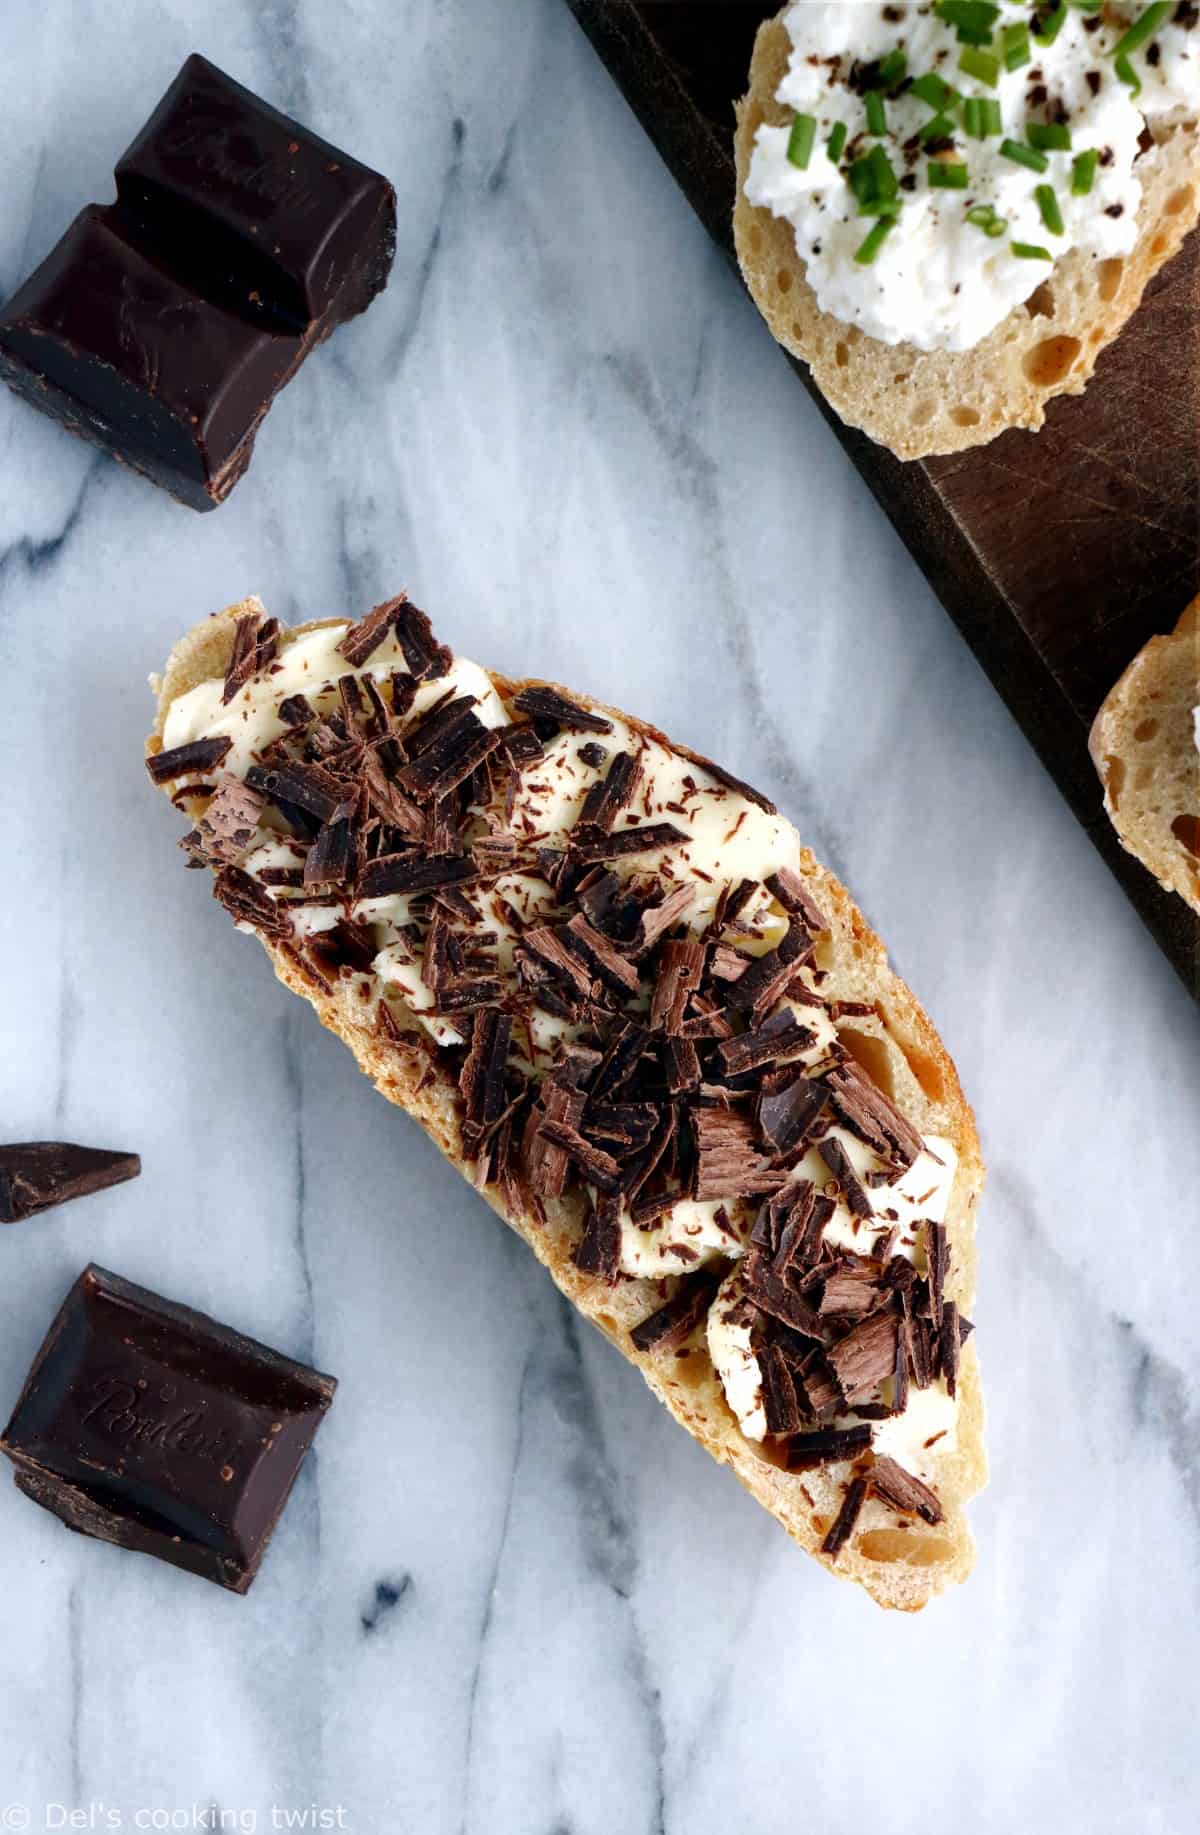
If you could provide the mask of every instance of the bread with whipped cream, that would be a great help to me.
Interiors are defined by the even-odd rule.
[[[970,1570],[974,1551],[964,1506],[985,1480],[979,1374],[968,1315],[975,1284],[975,1216],[984,1174],[973,1121],[948,1054],[851,898],[765,797],[641,721],[544,682],[514,682],[453,656],[403,597],[352,625],[327,620],[284,631],[251,599],[203,623],[176,645],[161,681],[146,766],[191,824],[182,845],[241,929],[260,938],[279,976],[346,1042],[380,1091],[414,1118],[544,1264],[562,1291],[632,1361],[675,1417],[818,1559],[889,1607],[914,1610]]]
[[[1104,788],[1105,808],[1124,847],[1142,861],[1167,890],[1175,891],[1200,913],[1200,600],[1199,596],[1187,607],[1173,633],[1153,637],[1123,673],[1098,712],[1090,734],[1090,752]]]
[[[1149,281],[1174,256],[1200,216],[1200,36],[1194,6],[1172,8],[1167,29],[1186,41],[1186,102],[1149,116],[1132,169],[1141,187],[1132,252],[1104,259],[1082,246],[1069,246],[1052,261],[1035,258],[1039,248],[1053,258],[1058,235],[1035,214],[1037,190],[1056,178],[1059,208],[1073,205],[1071,152],[1033,152],[1042,172],[996,157],[1000,142],[963,136],[959,101],[948,104],[944,121],[955,137],[929,143],[932,160],[913,134],[899,155],[912,169],[901,183],[920,188],[927,163],[964,162],[973,187],[985,156],[1010,185],[1020,180],[1025,242],[992,241],[984,221],[954,226],[980,267],[1014,245],[1026,253],[1005,268],[1005,280],[1028,288],[1006,314],[969,348],[925,347],[868,334],[860,325],[821,308],[791,220],[746,195],[760,130],[789,130],[796,111],[777,98],[793,53],[786,20],[794,11],[807,32],[822,7],[789,7],[759,28],[747,94],[737,109],[735,239],[743,275],[775,338],[810,367],[814,380],[840,418],[906,460],[951,453],[989,442],[1009,428],[1039,429],[1053,397],[1083,392],[1101,355],[1137,309]],[[1082,51],[1090,67],[1073,74],[1127,93],[1113,71],[1112,50],[1143,8],[1111,7],[1091,13],[1067,9],[1060,44],[1104,44],[1109,55]],[[924,288],[933,298],[939,283],[940,251],[930,245],[894,276],[903,316]],[[1034,37],[1019,76],[1029,79],[1032,114],[1054,121],[1057,97],[1035,82],[1044,53]],[[982,103],[994,96],[994,86],[959,73],[956,43],[937,73]],[[931,204],[950,212],[980,211],[980,188],[927,192]],[[1003,62],[1003,29],[1033,16],[1030,7],[997,6],[996,38],[985,53]],[[841,14],[857,22],[933,10],[928,0],[919,8],[841,7]],[[1130,60],[1149,92],[1163,60],[1153,41]],[[1092,181],[1102,186],[1111,150],[1102,147]],[[1119,200],[1106,207],[1105,230],[1131,206]],[[855,153],[876,144],[867,136],[839,155],[845,169]],[[881,84],[878,69],[860,79],[857,63],[850,73],[858,87]],[[873,218],[850,221],[856,241],[870,232]],[[891,254],[885,243],[876,269],[857,269],[859,275],[886,271]],[[924,207],[920,189],[899,198],[910,210]],[[901,96],[915,69],[888,93]],[[828,239],[844,233],[844,212]],[[856,273],[852,256],[843,265],[851,280]],[[810,160],[822,157],[820,133]],[[931,103],[924,126],[938,119]],[[1006,121],[1008,133],[1029,131]]]

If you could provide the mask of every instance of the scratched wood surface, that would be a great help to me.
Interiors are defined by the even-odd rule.
[[[1153,284],[1136,318],[1103,358],[1085,395],[1055,402],[1039,434],[1014,432],[970,453],[906,465],[827,417],[1094,842],[1194,997],[1200,998],[1200,922],[1122,850],[1106,818],[1086,743],[1092,718],[1117,676],[1150,636],[1169,629],[1200,585],[1200,231]],[[567,0],[710,233],[733,259],[733,102],[744,90],[755,30],[779,7],[756,0]]]

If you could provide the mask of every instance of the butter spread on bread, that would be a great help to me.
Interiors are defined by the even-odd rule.
[[[544,685],[515,686],[450,653],[403,597],[360,620],[285,633],[254,602],[192,634],[169,667],[147,766],[195,824],[183,842],[191,860],[214,869],[216,897],[351,1045],[385,1090],[415,1113],[687,1424],[811,1549],[891,1604],[916,1605],[970,1565],[962,1503],[982,1479],[978,1390],[969,1322],[972,1210],[981,1179],[977,1143],[948,1060],[902,984],[872,965],[872,1001],[845,969],[874,944],[845,895],[804,853],[795,830],[758,792],[640,722]],[[408,1082],[385,1073],[402,1057]]]

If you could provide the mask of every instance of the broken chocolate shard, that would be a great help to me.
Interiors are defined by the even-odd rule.
[[[337,646],[338,653],[354,668],[361,668],[386,639],[393,625],[399,601],[393,600],[379,605],[350,627]]]
[[[147,757],[146,764],[151,781],[158,785],[188,774],[212,769],[224,759],[233,742],[227,735],[193,741]]]
[[[619,1202],[614,1195],[602,1194],[589,1208],[583,1235],[574,1253],[575,1265],[581,1272],[594,1275],[611,1283],[615,1282],[619,1271],[620,1237]]]
[[[706,1316],[718,1284],[717,1278],[703,1271],[686,1278],[670,1300],[632,1329],[630,1337],[635,1349],[641,1353],[670,1351],[680,1348],[690,1337]]]
[[[791,1440],[787,1450],[787,1464],[790,1471],[813,1469],[824,1464],[839,1463],[857,1457],[871,1446],[872,1430],[868,1424],[841,1429],[832,1428],[799,1435]]]
[[[852,1535],[867,1495],[868,1481],[861,1477],[856,1477],[847,1485],[842,1505],[821,1546],[821,1552],[835,1560]]]
[[[138,1176],[142,1167],[138,1154],[90,1148],[66,1142],[29,1142],[0,1146],[0,1225],[22,1221],[56,1206],[89,1195]]]
[[[773,1091],[764,1091],[759,1098],[757,1116],[760,1132],[778,1156],[789,1155],[805,1145],[813,1136],[828,1104],[828,1094],[818,1080],[803,1075]]]
[[[556,727],[608,735],[614,730],[610,720],[592,713],[551,687],[537,685],[525,688],[513,698],[512,705],[538,723],[544,722]]]
[[[801,1426],[802,1412],[789,1362],[776,1343],[767,1342],[760,1347],[758,1358],[762,1381],[762,1400],[768,1435],[779,1437],[795,1434]]]
[[[255,879],[236,866],[224,866],[213,881],[213,895],[237,922],[247,923],[265,935],[277,939],[290,939],[293,927],[285,903],[274,899]]]
[[[685,845],[689,838],[682,830],[670,823],[656,823],[638,827],[627,828],[609,835],[572,837],[572,855],[583,864],[644,853],[660,852],[668,848]]]
[[[816,936],[826,931],[828,926],[823,914],[812,898],[800,875],[786,866],[768,877],[765,883],[768,889],[782,906],[791,914],[801,918],[811,935]]]
[[[231,863],[238,862],[253,842],[265,800],[241,779],[230,773],[221,778],[197,826],[205,852],[210,859]]]
[[[631,753],[621,752],[614,755],[606,777],[587,791],[581,806],[576,826],[582,829],[594,828],[605,833],[610,832],[617,816],[631,801],[641,779],[641,765],[639,757]]]
[[[857,1173],[842,1142],[830,1133],[817,1142],[817,1150],[838,1183],[852,1215],[860,1219],[871,1217],[874,1213],[870,1198]]]
[[[480,876],[474,863],[468,856],[434,856],[423,858],[416,855],[399,854],[379,858],[368,863],[361,872],[358,884],[358,895],[365,899],[402,894],[413,896],[476,880]]]
[[[855,1063],[850,1062],[831,1070],[827,1081],[833,1103],[847,1127],[883,1158],[896,1161],[904,1170],[912,1165],[925,1148],[922,1138],[895,1106]]]
[[[926,1485],[887,1456],[875,1455],[869,1474],[870,1489],[899,1511],[918,1515],[931,1526],[943,1521],[944,1513],[937,1497]]]
[[[258,426],[276,395],[319,341],[368,305],[386,282],[395,246],[395,198],[390,183],[266,104],[199,56],[192,56],[116,168],[118,199],[114,206],[88,205],[0,315],[0,374],[27,401],[97,443],[195,509],[209,510],[229,493],[249,463]]]
[[[15,1466],[18,1487],[73,1529],[123,1548],[150,1554],[242,1594],[250,1587],[311,1442],[333,1398],[335,1382],[200,1314],[155,1295],[93,1265],[75,1282],[43,1343],[0,1445]]]
[[[892,1375],[895,1361],[898,1320],[896,1313],[890,1309],[878,1311],[865,1319],[826,1352],[827,1360],[848,1403],[869,1396],[884,1380]]]

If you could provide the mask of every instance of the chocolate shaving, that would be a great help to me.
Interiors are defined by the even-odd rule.
[[[674,749],[713,778],[725,788],[741,796],[769,814],[777,814],[777,808],[771,800],[744,781],[703,755],[682,745],[677,745]]]
[[[669,1351],[681,1348],[706,1316],[718,1284],[717,1277],[703,1271],[686,1278],[672,1298],[635,1327],[629,1334],[634,1347],[640,1353]]]
[[[695,1195],[699,1202],[715,1198],[744,1196],[776,1190],[786,1175],[772,1168],[756,1144],[753,1123],[746,1117],[726,1109],[692,1109],[690,1118],[698,1156]]]
[[[812,898],[800,875],[788,868],[783,868],[767,878],[766,883],[768,889],[785,910],[801,919],[811,935],[815,937],[826,931],[829,927],[821,911]]]
[[[391,603],[394,608],[393,621],[397,638],[412,678],[417,682],[441,678],[447,674],[453,663],[453,652],[435,639],[429,617],[402,595]]]
[[[683,1037],[669,1038],[662,1040],[661,1050],[668,1090],[673,1095],[697,1088],[701,1077],[701,1068],[699,1056],[693,1041]]]
[[[929,1278],[930,1317],[935,1328],[940,1328],[942,1320],[944,1285],[949,1266],[949,1249],[945,1226],[929,1220],[926,1224],[926,1244]]]
[[[954,1302],[946,1301],[942,1308],[941,1324],[938,1336],[938,1353],[941,1372],[946,1381],[948,1393],[953,1398],[956,1394],[960,1347],[958,1308]]]
[[[97,1192],[138,1176],[142,1167],[137,1154],[89,1148],[66,1142],[28,1142],[0,1146],[0,1224],[17,1223],[58,1205]]]
[[[865,1478],[855,1477],[846,1488],[842,1505],[821,1546],[821,1552],[835,1560],[853,1533],[867,1495],[868,1483]]]
[[[303,882],[306,887],[345,883],[351,876],[353,857],[353,841],[351,825],[348,820],[338,820],[323,825],[307,854],[304,867]]]
[[[806,1076],[800,1076],[793,1082],[773,1091],[763,1091],[758,1100],[757,1119],[760,1132],[778,1157],[794,1154],[811,1140],[827,1108],[828,1096],[823,1084]]]
[[[541,1138],[557,1148],[579,1167],[585,1178],[603,1192],[615,1191],[619,1183],[619,1164],[613,1157],[589,1141],[574,1128],[566,1123],[547,1119],[540,1124],[539,1133]]]
[[[761,1393],[768,1434],[778,1437],[794,1434],[800,1427],[803,1418],[790,1363],[778,1345],[768,1342],[759,1347],[758,1358],[761,1375]]]
[[[512,705],[535,720],[552,724],[557,727],[608,735],[614,730],[611,721],[587,711],[577,703],[553,689],[545,686],[532,686],[522,690],[513,700]]]
[[[867,1318],[826,1352],[827,1360],[847,1402],[869,1395],[893,1372],[896,1353],[897,1315],[889,1309],[876,1312]]]
[[[377,606],[351,627],[336,647],[338,652],[354,668],[360,668],[386,639],[393,625],[397,609],[401,601],[393,600]]]
[[[607,775],[604,780],[592,786],[585,795],[577,822],[577,829],[594,829],[605,834],[610,831],[617,816],[632,800],[642,776],[640,757],[632,753],[620,752],[614,755]]]
[[[574,1263],[581,1272],[597,1276],[613,1284],[618,1277],[620,1248],[619,1199],[603,1194],[589,1208],[583,1235],[574,1253]]]
[[[685,843],[690,839],[683,831],[669,823],[656,823],[642,827],[628,828],[607,836],[572,837],[571,852],[575,859],[584,864],[608,859],[658,851]]]
[[[460,1074],[459,1084],[465,1110],[462,1128],[464,1153],[468,1159],[475,1157],[488,1132],[499,1120],[505,1108],[505,1070],[511,1034],[511,1016],[497,1009],[486,1009],[476,1014],[472,1025],[471,1044]]]
[[[777,947],[753,961],[743,975],[729,987],[727,998],[729,1006],[739,1011],[749,1011],[755,1021],[760,1020],[784,993],[796,970],[812,952],[812,945],[806,930],[800,920],[792,919],[786,934]]]
[[[292,930],[286,904],[275,901],[257,881],[238,867],[230,865],[222,868],[213,881],[213,894],[236,921],[248,923],[266,936],[276,939],[291,938]]]
[[[359,875],[357,890],[360,898],[366,899],[403,894],[413,896],[476,880],[479,874],[471,858],[460,856],[435,856],[423,858],[406,853],[383,856],[367,863]]]
[[[590,924],[584,914],[575,914],[566,927],[565,940],[569,947],[581,955],[601,977],[612,985],[618,992],[637,993],[639,986],[639,977],[636,970],[627,959],[616,951],[608,940]]]
[[[882,1292],[877,1276],[878,1268],[872,1269],[872,1264],[837,1266],[824,1283],[818,1309],[820,1316],[849,1315],[860,1318],[870,1313],[878,1303]]]
[[[232,648],[223,684],[222,705],[228,705],[241,688],[273,660],[278,652],[279,626],[277,619],[262,620],[257,612],[240,616],[236,622]]]
[[[791,1013],[785,1009],[767,1019],[759,1029],[749,1031],[719,1045],[716,1051],[728,1076],[737,1076],[795,1054],[811,1045],[815,1036],[811,1030],[799,1024]]]
[[[745,1263],[746,1290],[754,1305],[761,1311],[817,1345],[823,1343],[824,1334],[821,1322],[813,1311],[781,1276],[775,1272],[760,1252],[748,1256]]]
[[[227,773],[219,781],[214,793],[198,823],[198,828],[206,854],[213,859],[223,862],[233,862],[242,856],[252,843],[264,805],[263,800],[254,790],[234,775]]]
[[[657,978],[653,991],[650,1012],[650,1028],[672,1035],[680,1035],[688,999],[699,985],[702,971],[704,952],[701,944],[691,938],[664,942],[660,953]]]
[[[524,1156],[533,1191],[541,1197],[560,1197],[565,1192],[569,1178],[571,1162],[567,1154],[542,1132],[546,1123],[562,1124],[575,1129],[582,1117],[586,1100],[583,1093],[559,1082],[551,1081],[543,1085],[540,1103],[531,1110],[526,1132]]]
[[[310,724],[317,718],[316,711],[302,693],[297,693],[282,699],[277,710],[278,716],[287,726],[295,731],[301,730]]]
[[[867,1218],[875,1215],[870,1199],[842,1143],[834,1135],[828,1135],[819,1141],[817,1150],[839,1184],[852,1215],[859,1218]]]
[[[274,803],[303,810],[323,823],[333,819],[347,799],[349,786],[324,765],[286,761],[269,767],[251,765],[246,772],[245,783]]]
[[[653,948],[662,936],[675,925],[693,902],[693,890],[688,884],[675,887],[659,904],[645,907],[641,910],[632,947],[634,955],[640,955]]]
[[[900,1512],[917,1515],[930,1525],[936,1525],[944,1520],[944,1513],[937,1497],[926,1485],[887,1456],[875,1455],[868,1474],[870,1489]]]
[[[830,1071],[827,1081],[834,1106],[848,1127],[884,1158],[897,1160],[906,1171],[923,1151],[924,1144],[919,1134],[855,1062],[850,1062]]]
[[[232,740],[228,735],[197,740],[146,757],[146,767],[152,782],[158,786],[189,773],[209,770],[221,762],[232,747]]]
[[[809,1470],[829,1464],[840,1463],[857,1457],[870,1448],[873,1432],[869,1425],[863,1424],[840,1429],[834,1428],[801,1434],[793,1439],[787,1448],[787,1463],[789,1471]]]

